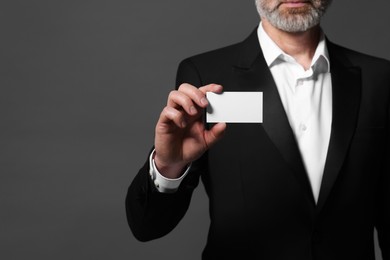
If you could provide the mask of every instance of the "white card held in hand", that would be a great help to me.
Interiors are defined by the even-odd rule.
[[[206,115],[206,122],[209,123],[225,122],[228,123],[263,123],[263,92],[224,92],[221,94],[217,94],[210,92],[206,93],[209,104]]]

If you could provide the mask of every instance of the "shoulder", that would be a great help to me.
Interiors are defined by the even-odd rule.
[[[191,70],[193,74],[197,74],[202,83],[206,84],[210,82],[220,82],[229,77],[234,69],[235,68],[244,64],[248,64],[255,60],[261,52],[257,34],[257,27],[249,35],[247,38],[240,42],[203,53],[192,56],[182,61],[179,66],[179,75],[182,72],[189,74]]]
[[[352,66],[360,67],[360,69],[381,71],[385,72],[390,73],[390,61],[386,59],[366,54],[331,42],[328,42],[328,47],[330,52],[334,52],[332,56],[333,59],[346,59],[350,64]]]
[[[200,86],[212,83],[221,83],[221,79],[230,74],[233,66],[237,63],[237,58],[239,55],[241,47],[241,43],[239,43],[195,55],[187,58],[180,62],[176,79],[176,84],[177,88],[181,83],[189,83],[196,86]]]
[[[181,61],[179,66],[192,66],[200,70],[204,70],[202,69],[209,70],[217,67],[219,68],[233,64],[234,64],[237,59],[240,48],[241,43],[237,43],[231,45],[209,51],[189,57]]]

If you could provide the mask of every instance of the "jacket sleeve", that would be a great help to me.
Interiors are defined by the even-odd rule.
[[[199,175],[206,169],[205,156],[193,163],[189,172],[180,185],[178,190],[174,193],[160,193],[155,187],[149,175],[149,161],[148,159],[133,180],[128,190],[126,198],[126,207],[127,219],[131,230],[136,238],[141,241],[147,241],[161,237],[173,230],[185,214],[189,206],[192,194],[199,182]],[[189,83],[198,87],[201,85],[200,78],[196,69],[190,60],[184,60],[179,66],[176,82],[176,89],[183,83]]]
[[[383,260],[390,260],[390,104],[389,105],[387,125],[387,141],[385,160],[384,158],[385,165],[384,170],[379,181],[378,198],[377,197],[378,204],[377,208],[378,210],[376,227],[378,234],[378,238]],[[390,65],[389,67],[389,73],[390,71]],[[389,102],[390,103],[390,96],[389,98]],[[390,88],[390,83],[388,87]]]

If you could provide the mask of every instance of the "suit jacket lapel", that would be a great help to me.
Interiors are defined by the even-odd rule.
[[[290,126],[274,80],[264,58],[258,40],[256,29],[243,44],[242,51],[239,62],[235,69],[238,76],[238,85],[243,86],[245,91],[263,91],[263,122],[262,126],[267,134],[291,169],[296,178],[301,185],[304,192],[310,204],[315,205],[313,194],[311,188],[294,135]]]
[[[309,180],[302,161],[298,146],[290,126],[271,73],[266,63],[259,45],[257,34],[257,29],[242,43],[242,49],[238,64],[234,67],[237,75],[234,83],[240,86],[245,86],[243,91],[263,91],[263,117],[264,121],[262,126],[268,135],[270,139],[281,153],[281,155],[291,168],[294,175],[301,185],[304,192],[310,203],[315,207],[315,203]],[[340,172],[356,127],[361,93],[361,85],[360,68],[355,67],[349,62],[342,49],[328,41],[327,43],[331,62],[333,117],[330,142],[317,207],[317,213],[322,209]]]
[[[324,171],[317,208],[318,212],[322,209],[340,172],[356,127],[360,101],[361,91],[361,73],[360,68],[354,67],[349,63],[348,59],[344,54],[341,48],[327,41],[331,65],[332,89],[333,115],[330,140],[327,158]]]

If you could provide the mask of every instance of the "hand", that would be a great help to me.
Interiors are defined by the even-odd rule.
[[[206,96],[206,92],[222,93],[222,86],[216,84],[212,84],[197,88],[189,84],[182,84],[177,91],[172,91],[169,95],[167,105],[161,113],[155,129],[155,164],[161,174],[169,178],[178,178],[189,163],[197,159],[217,141],[222,137],[226,127],[226,123],[219,123],[215,125],[209,130],[205,129],[202,119],[203,110],[207,107],[208,103]]]

